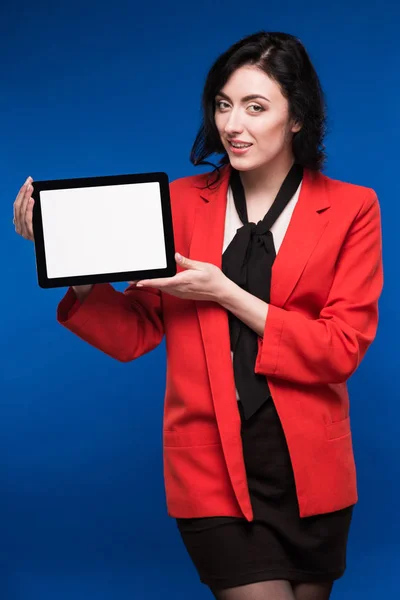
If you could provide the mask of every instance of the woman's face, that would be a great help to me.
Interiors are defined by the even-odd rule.
[[[250,170],[258,168],[273,162],[280,156],[292,156],[292,141],[293,133],[300,130],[300,126],[289,121],[289,106],[286,98],[282,95],[279,85],[259,69],[248,65],[240,68],[235,71],[225,85],[215,97],[215,122],[223,145],[227,152],[232,166],[238,170]],[[231,140],[251,145],[247,149],[235,151],[231,144]]]

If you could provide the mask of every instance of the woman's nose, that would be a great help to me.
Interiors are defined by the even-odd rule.
[[[226,133],[231,135],[234,133],[238,133],[242,131],[243,131],[243,126],[241,122],[239,113],[233,110],[230,114],[225,126],[225,131]]]

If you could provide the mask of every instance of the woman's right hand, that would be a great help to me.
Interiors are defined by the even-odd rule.
[[[31,196],[33,191],[32,178],[28,177],[24,184],[20,189],[13,206],[14,212],[14,217],[13,222],[15,226],[15,231],[24,238],[34,242],[32,219],[34,201]]]
[[[15,226],[16,233],[29,240],[34,242],[33,226],[32,221],[34,201],[32,197],[33,187],[32,185],[33,179],[29,176],[20,189],[13,206],[14,216],[13,222]],[[72,286],[72,287],[77,297],[81,302],[87,296],[93,287],[93,285],[82,285],[80,286]]]

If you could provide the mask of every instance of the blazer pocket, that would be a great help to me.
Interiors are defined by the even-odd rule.
[[[345,436],[350,435],[351,431],[350,424],[350,418],[348,415],[345,419],[331,423],[326,425],[326,433],[329,440],[340,438]]]
[[[217,429],[210,429],[200,430],[202,429],[195,431],[186,431],[182,432],[169,430],[163,430],[163,441],[165,447],[187,447],[209,445],[220,445],[221,443],[219,432]]]

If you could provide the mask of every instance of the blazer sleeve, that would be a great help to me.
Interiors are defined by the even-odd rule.
[[[57,321],[85,341],[110,356],[122,362],[127,362],[135,359],[155,348],[162,341],[164,334],[161,295],[160,291],[152,288],[137,288],[131,285],[123,292],[119,292],[109,283],[95,285],[82,303],[78,300],[72,288],[69,288],[66,294],[57,307]]]
[[[317,319],[311,319],[296,311],[289,311],[269,304],[263,337],[258,339],[258,352],[254,372],[303,384],[344,383],[356,370],[376,334],[378,319],[378,301],[383,285],[381,222],[379,202],[374,190],[369,190],[368,195],[350,229],[338,257],[334,280],[326,303]]]

